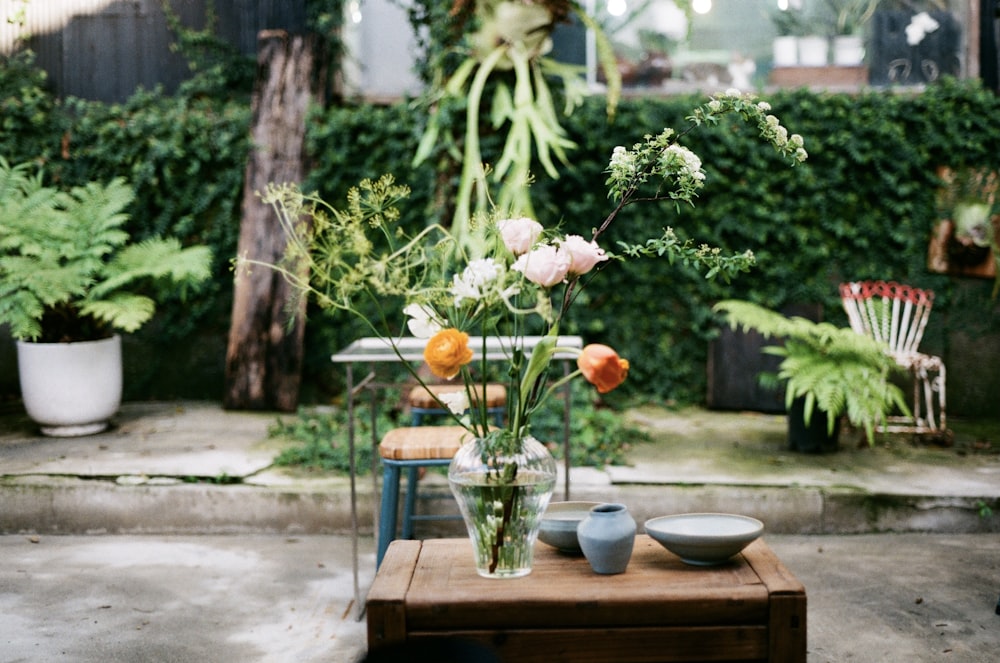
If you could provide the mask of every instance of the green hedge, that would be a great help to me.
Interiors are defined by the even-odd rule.
[[[973,83],[946,81],[919,94],[868,92],[855,95],[782,90],[766,97],[787,128],[804,136],[811,159],[802,167],[788,169],[742,125],[693,133],[685,143],[702,156],[709,179],[696,208],[637,206],[621,217],[607,239],[636,241],[671,225],[685,235],[737,251],[754,250],[760,265],[731,284],[707,282],[699,275],[649,259],[611,266],[592,281],[566,332],[610,343],[631,359],[633,370],[624,394],[697,403],[705,397],[707,345],[718,329],[709,306],[722,297],[749,298],[769,306],[808,302],[824,303],[829,319],[843,321],[835,288],[842,279],[890,278],[936,289],[938,298],[924,347],[943,354],[956,327],[986,335],[1000,333],[989,281],[960,281],[926,271],[927,242],[935,220],[935,167],[978,163],[1000,169],[1000,132],[990,123],[1000,116],[1000,99]],[[53,179],[67,185],[125,175],[137,189],[131,228],[135,234],[174,234],[186,242],[209,242],[216,252],[216,283],[195,301],[165,303],[157,323],[144,330],[139,340],[154,346],[152,364],[130,383],[128,397],[218,397],[222,392],[222,370],[231,299],[229,260],[235,252],[248,143],[249,102],[166,96],[143,91],[122,105],[53,101],[43,93],[44,81],[27,66],[0,65],[0,89],[5,97],[0,151],[13,161],[37,159]],[[361,178],[390,172],[414,189],[404,222],[419,225],[440,212],[432,194],[435,175],[427,165],[416,171],[410,164],[425,117],[407,102],[383,107],[361,105],[315,110],[310,120],[309,145],[314,164],[308,185],[336,203]],[[539,179],[533,192],[543,224],[563,223],[566,229],[586,235],[609,211],[603,172],[612,150],[668,126],[677,127],[702,97],[624,99],[613,124],[607,124],[603,99],[591,99],[565,123],[579,146],[560,180]],[[307,335],[307,395],[318,400],[340,390],[340,377],[327,360],[330,352],[361,332],[351,320],[312,316]],[[194,361],[204,375],[195,386],[166,386],[167,375],[181,373]],[[162,351],[177,344],[203,351],[196,360],[178,360]]]
[[[222,397],[225,339],[228,331],[232,289],[231,261],[238,237],[242,186],[248,150],[249,100],[227,103],[200,97],[169,97],[157,91],[139,91],[124,104],[106,104],[70,98],[57,103],[45,89],[45,76],[30,66],[30,56],[0,62],[0,92],[4,97],[4,131],[0,132],[0,152],[12,162],[36,161],[50,181],[68,187],[92,180],[105,181],[121,175],[137,190],[128,230],[135,236],[173,235],[186,244],[205,243],[213,247],[215,279],[194,297],[162,302],[157,317],[127,341],[126,352],[138,361],[129,362],[126,398],[164,398],[176,395],[204,398]],[[188,356],[178,362],[175,347],[184,347]]]
[[[611,266],[588,285],[586,300],[574,309],[573,326],[565,330],[610,343],[632,360],[632,373],[623,394],[697,402],[705,398],[707,345],[718,329],[709,306],[722,297],[748,298],[775,307],[799,303],[822,303],[829,319],[845,324],[836,287],[844,279],[885,278],[936,289],[938,297],[926,348],[943,353],[954,280],[925,270],[927,244],[935,219],[935,168],[939,165],[981,164],[1000,168],[1000,134],[989,122],[1000,115],[1000,99],[974,84],[947,81],[918,95],[871,92],[855,95],[782,90],[766,97],[786,126],[805,137],[810,158],[804,168],[788,169],[742,125],[693,133],[685,143],[702,157],[709,180],[696,207],[677,211],[670,205],[632,208],[606,236],[609,242],[655,236],[668,225],[687,236],[738,251],[751,248],[759,258],[758,267],[730,284],[706,281],[699,275],[652,260]],[[607,125],[602,99],[592,99],[566,123],[579,147],[572,155],[573,166],[556,181],[539,178],[534,194],[544,224],[563,223],[567,229],[586,234],[609,211],[603,172],[614,145],[628,145],[667,126],[684,127],[684,117],[702,97],[636,98],[623,101],[613,124]],[[313,133],[318,166],[313,183],[330,199],[339,199],[357,176],[392,172],[418,190],[408,212],[410,223],[421,223],[435,209],[425,207],[431,184],[425,172],[413,173],[409,164],[422,118],[411,116],[407,105],[388,107],[337,108],[316,118]],[[1000,330],[990,297],[990,282],[971,282],[964,308],[986,334]],[[357,331],[343,321],[334,340],[345,342]]]

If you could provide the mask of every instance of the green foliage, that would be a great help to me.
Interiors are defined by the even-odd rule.
[[[654,237],[672,226],[679,240],[710,244],[733,254],[752,250],[757,265],[728,284],[709,281],[694,270],[665,268],[661,261],[633,261],[614,265],[588,283],[562,330],[610,344],[631,361],[630,378],[620,389],[627,393],[688,403],[704,400],[708,343],[719,331],[711,305],[723,298],[752,299],[777,310],[789,304],[820,303],[833,323],[845,324],[837,287],[842,280],[893,279],[936,290],[935,311],[924,339],[929,351],[941,352],[954,290],[948,277],[931,273],[926,268],[927,242],[936,221],[937,165],[999,166],[1000,136],[989,123],[1000,114],[1000,98],[976,83],[946,80],[917,94],[887,94],[875,91],[849,95],[798,90],[778,91],[766,97],[784,125],[805,138],[810,160],[795,169],[785,168],[772,148],[761,145],[753,130],[734,122],[724,130],[690,134],[683,142],[701,157],[708,177],[694,207],[662,203],[624,211],[601,243],[612,248],[636,236]],[[413,169],[410,164],[422,121],[416,110],[400,104],[381,108],[336,108],[316,115],[309,137],[317,165],[310,182],[326,200],[342,200],[358,173],[394,173],[398,182],[411,185],[411,203],[402,209],[401,224],[418,229],[441,203],[433,200],[433,168]],[[700,96],[623,99],[613,124],[608,125],[603,98],[588,98],[566,126],[576,146],[572,165],[555,180],[539,178],[532,194],[539,220],[548,227],[561,224],[563,230],[588,236],[610,210],[604,183],[613,148],[634,143],[637,127],[654,132],[666,126],[681,126],[690,108],[705,100]],[[363,333],[359,327],[315,318],[308,333],[321,368],[330,350]],[[962,301],[962,308],[990,306],[990,284],[984,284],[976,301]],[[1000,328],[1000,320],[980,317],[974,322],[983,334]],[[484,148],[484,160],[498,159],[500,147]]]
[[[774,337],[784,340],[783,344],[764,348],[766,352],[783,358],[775,381],[786,383],[786,407],[790,408],[795,399],[804,398],[804,420],[808,426],[814,407],[827,413],[831,434],[837,418],[844,413],[853,425],[864,428],[869,443],[873,444],[876,425],[884,424],[887,416],[896,409],[909,414],[903,391],[889,380],[892,374],[901,370],[883,345],[848,328],[841,328],[825,322],[818,323],[799,317],[789,318],[748,301],[726,300],[716,304],[715,309],[725,314],[731,326],[759,332],[766,338]]]
[[[680,240],[715,245],[732,254],[753,250],[757,265],[728,284],[706,281],[701,274],[650,260],[616,265],[589,283],[561,331],[609,343],[631,360],[630,376],[616,397],[630,395],[682,402],[701,402],[705,397],[708,342],[719,332],[711,304],[723,298],[751,299],[777,310],[789,304],[820,303],[831,323],[845,324],[836,285],[845,280],[892,279],[936,290],[935,311],[924,337],[924,351],[943,354],[950,334],[962,329],[978,338],[1000,332],[989,281],[957,280],[926,270],[927,242],[935,225],[938,166],[1000,168],[999,97],[974,81],[943,80],[919,92],[868,91],[848,94],[785,90],[765,95],[785,125],[805,137],[810,160],[796,169],[783,168],[770,147],[762,149],[752,131],[738,126],[685,138],[685,144],[701,156],[708,176],[695,207],[664,204],[624,212],[620,220],[630,236],[656,236],[671,226]],[[136,191],[126,228],[132,237],[174,236],[184,244],[208,244],[216,257],[212,280],[197,299],[185,302],[171,295],[159,301],[157,320],[140,331],[140,338],[158,347],[188,342],[198,333],[224,338],[231,308],[230,258],[236,254],[243,180],[249,146],[250,107],[246,102],[139,92],[123,104],[109,105],[70,99],[58,103],[46,91],[45,75],[21,57],[0,59],[0,151],[13,163],[36,161],[61,187],[125,177]],[[457,188],[457,180],[428,164],[415,169],[411,163],[426,116],[406,101],[385,106],[349,105],[318,109],[310,116],[308,136],[312,170],[303,189],[340,202],[360,177],[391,173],[412,191],[399,223],[411,231],[440,216],[449,200],[434,198],[439,176],[443,195]],[[587,236],[607,213],[606,170],[614,146],[634,143],[637,133],[682,125],[685,113],[705,97],[631,97],[620,102],[614,124],[607,121],[605,99],[589,97],[564,125],[577,148],[557,181],[538,177],[531,194],[542,224]],[[319,400],[342,389],[342,377],[329,364],[329,353],[364,333],[360,325],[315,314],[306,329],[305,387]],[[423,3],[428,26],[443,33],[452,28],[448,3]],[[483,160],[495,164],[503,146],[483,135]],[[606,235],[609,248],[629,239],[613,227]],[[969,408],[969,402],[955,401],[950,409]]]
[[[132,333],[152,317],[156,304],[148,294],[125,290],[146,283],[162,287],[196,284],[210,277],[211,249],[203,246],[183,248],[175,238],[152,238],[130,245],[130,235],[122,229],[128,217],[122,212],[133,199],[132,189],[120,178],[105,184],[91,182],[66,192],[43,185],[41,173],[28,175],[28,164],[10,165],[0,156],[0,322],[9,324],[14,338],[55,342],[92,340],[106,336],[111,328]]]
[[[58,143],[50,140],[54,132],[59,132],[59,127],[52,125],[54,101],[47,90],[47,74],[34,65],[35,55],[30,51],[22,51],[8,56],[0,54],[0,154],[17,163],[35,158],[44,159],[51,156]]]
[[[213,0],[208,0],[205,5],[205,25],[200,31],[184,25],[168,0],[160,0],[168,27],[176,35],[176,41],[171,46],[171,50],[178,52],[185,58],[193,75],[181,84],[180,94],[187,97],[212,96],[223,98],[234,95],[245,99],[252,89],[256,68],[254,59],[241,54],[236,47],[217,36],[218,18]]]
[[[573,466],[590,466],[599,467],[625,464],[628,451],[635,445],[649,441],[648,435],[642,430],[627,424],[621,413],[605,405],[591,402],[580,388],[572,391],[572,405],[570,421],[570,453]],[[549,399],[540,409],[532,420],[532,434],[538,439],[545,442],[555,457],[563,458],[564,412],[564,401],[562,397]]]
[[[317,471],[350,472],[350,446],[348,436],[348,422],[345,410],[324,408],[303,408],[298,409],[296,418],[290,421],[280,418],[269,429],[269,438],[286,440],[291,445],[283,450],[275,459],[275,465]],[[357,474],[366,474],[370,470],[372,461],[371,428],[371,414],[368,406],[359,406],[355,411],[355,464]],[[380,407],[377,424],[378,430],[387,431],[398,424]]]
[[[350,462],[346,412],[342,409],[301,407],[291,421],[280,417],[269,429],[269,438],[286,440],[289,444],[275,459],[276,465],[315,471],[346,472],[350,470]],[[571,449],[573,466],[601,466],[624,463],[626,454],[632,445],[648,441],[648,436],[642,431],[627,424],[620,413],[605,407],[596,407],[585,398],[579,390],[574,390],[571,425]],[[562,457],[563,421],[563,402],[561,398],[548,401],[533,421],[532,433],[540,440],[544,441],[556,457]],[[359,405],[355,412],[355,460],[357,472],[362,475],[369,471],[372,459],[371,438],[371,412],[367,405]],[[384,432],[399,425],[398,414],[381,406],[378,410],[377,429]]]
[[[213,277],[198,299],[185,302],[178,296],[168,293],[161,302],[164,324],[153,342],[173,345],[199,329],[226,329],[232,301],[228,258],[236,254],[243,180],[249,148],[249,109],[247,105],[181,97],[167,97],[157,92],[139,92],[119,106],[69,99],[64,109],[73,120],[65,136],[66,157],[49,163],[47,170],[63,186],[83,184],[92,178],[104,180],[123,176],[135,190],[135,198],[126,211],[130,217],[125,229],[137,240],[158,236],[178,238],[183,245],[204,244],[213,248]]]

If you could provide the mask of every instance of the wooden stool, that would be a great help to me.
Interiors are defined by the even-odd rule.
[[[419,468],[431,466],[447,466],[460,447],[472,437],[464,427],[457,426],[426,426],[397,428],[388,432],[378,447],[383,466],[383,480],[377,549],[377,567],[381,563],[390,542],[395,539],[401,469],[407,468],[407,491],[405,501],[401,537],[405,539],[412,538],[414,520],[455,520],[462,516],[414,515],[417,483]]]
[[[413,426],[421,426],[425,416],[440,415],[448,414],[448,410],[441,407],[434,395],[450,394],[464,391],[465,387],[461,385],[428,385],[427,387],[417,386],[410,390],[408,401],[410,407]],[[494,420],[495,425],[502,426],[506,407],[506,387],[501,384],[486,384],[485,389],[485,397],[487,410]],[[473,405],[478,404],[478,397],[482,392],[482,388],[478,387],[472,392]]]

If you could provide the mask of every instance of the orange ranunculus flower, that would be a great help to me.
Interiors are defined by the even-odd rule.
[[[590,344],[585,346],[577,359],[577,364],[584,377],[597,388],[598,392],[603,394],[611,391],[623,383],[627,376],[629,368],[629,362],[625,359],[620,358],[615,350],[608,346],[601,344]]]
[[[456,376],[463,365],[470,363],[473,357],[473,351],[468,347],[469,335],[454,328],[448,328],[440,331],[430,338],[424,350],[424,358],[433,374],[441,378],[450,379]]]

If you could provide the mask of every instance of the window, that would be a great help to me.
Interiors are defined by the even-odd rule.
[[[920,85],[947,74],[967,77],[978,53],[967,29],[979,0],[590,0],[592,9],[612,41],[625,86],[634,90],[672,92],[695,88],[732,86],[743,89],[772,85],[799,86]]]

